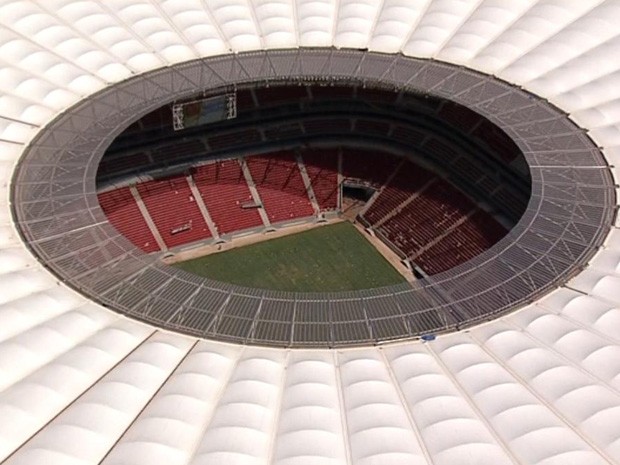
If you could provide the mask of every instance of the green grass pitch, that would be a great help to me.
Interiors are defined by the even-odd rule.
[[[353,225],[347,222],[342,222],[263,242],[175,264],[180,268],[198,275],[217,280],[249,287],[288,291],[307,292],[325,292],[355,290],[373,288],[401,283],[406,280],[362,235]]]

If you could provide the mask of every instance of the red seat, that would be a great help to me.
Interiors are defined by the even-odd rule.
[[[287,151],[264,155],[248,157],[246,162],[269,219],[273,223],[314,215],[314,210],[311,203],[296,160],[293,153]]]
[[[159,247],[146,222],[140,211],[136,202],[128,187],[124,187],[98,194],[99,203],[103,211],[107,216],[110,222],[115,228],[135,245],[146,252],[151,252],[158,251]]]
[[[338,185],[338,151],[334,149],[315,149],[302,151],[302,158],[318,205],[321,211],[335,210],[338,205],[339,186]]]
[[[211,233],[203,217],[185,177],[178,176],[169,178],[142,183],[137,185],[138,191],[153,221],[163,240],[168,247],[173,247],[212,237]]]
[[[236,231],[262,226],[263,222],[256,209],[242,207],[246,204],[252,203],[253,199],[238,161],[234,159],[221,161],[197,167],[193,175],[194,180],[212,219],[221,235]]]

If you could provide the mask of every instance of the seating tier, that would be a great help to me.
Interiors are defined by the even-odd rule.
[[[314,210],[310,201],[296,159],[291,151],[275,153],[263,156],[254,156],[246,159],[247,164],[270,221],[274,223],[314,215]]]
[[[314,194],[321,211],[335,210],[338,205],[339,186],[338,185],[338,152],[334,149],[317,149],[315,150],[306,150],[302,152],[302,158],[311,183]]]
[[[236,159],[217,162],[197,167],[193,174],[193,178],[212,219],[221,235],[246,229],[262,226],[262,220],[256,208],[243,208],[254,203],[253,199],[239,163]]]
[[[388,184],[383,189],[380,194],[365,213],[364,216],[370,223],[376,223],[396,209],[423,188],[425,184],[437,177],[427,170],[410,162],[406,162],[401,165],[396,174]]]
[[[439,242],[431,247],[415,258],[415,262],[426,272],[430,274],[440,273],[463,263],[478,255],[490,247],[505,235],[507,231],[488,214],[482,211],[478,211]]]
[[[146,252],[154,252],[160,249],[144,218],[128,186],[110,191],[99,193],[98,198],[101,208],[108,218],[110,222],[117,230],[137,247]]]
[[[379,231],[383,234],[409,257],[417,254],[419,250],[431,243],[461,220],[471,211],[475,209],[475,205],[463,194],[446,182],[438,179],[399,212],[390,218],[379,227]]]
[[[179,176],[165,179],[145,182],[137,185],[138,191],[151,217],[165,244],[169,247],[173,247],[212,237],[210,231],[204,219],[185,177]]]

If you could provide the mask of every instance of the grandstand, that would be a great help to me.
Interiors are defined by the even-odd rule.
[[[17,214],[30,247],[49,258],[65,253],[67,241],[57,241],[68,227],[75,243],[89,251],[46,262],[75,286],[109,306],[145,320],[194,335],[208,331],[208,337],[289,346],[353,345],[419,336],[425,333],[455,330],[516,308],[563,280],[595,250],[612,212],[610,181],[591,142],[562,115],[517,88],[467,70],[400,57],[390,65],[421,76],[414,91],[397,80],[391,85],[358,77],[347,82],[311,77],[294,82],[276,73],[272,78],[251,83],[241,79],[233,89],[246,106],[233,117],[208,124],[179,130],[134,121],[129,134],[116,130],[108,148],[89,149],[90,158],[76,157],[77,147],[62,151],[71,161],[65,177],[62,170],[20,170],[20,181],[27,187],[52,174],[55,183],[73,184],[49,191],[51,205],[66,204],[68,210],[44,224],[30,196],[44,192],[15,188]],[[239,237],[285,230],[289,226],[323,221],[327,215],[344,216],[364,226],[369,237],[378,238],[389,260],[396,257],[417,279],[372,291],[373,304],[367,302],[370,290],[331,294],[277,293],[206,280],[169,267],[160,258],[206,244],[234,243]],[[267,325],[248,322],[266,315],[258,311],[267,302],[277,302],[293,315],[301,300],[317,308],[346,306],[353,300],[381,310],[367,314],[363,321],[313,321],[317,331],[288,331],[286,340],[272,340]],[[95,183],[98,194],[128,187],[142,218],[138,220],[147,239],[118,235],[122,229],[135,230],[130,224],[118,229],[95,207],[97,234],[88,226],[89,216],[70,216],[77,205],[98,203],[94,185],[77,190],[74,181],[78,169],[87,169],[98,177],[79,177]],[[506,105],[506,118],[486,142],[476,125],[468,133],[439,114],[454,105],[475,105],[476,94],[461,93],[449,104],[435,94],[437,73],[452,76],[444,85],[455,86],[454,80],[504,96],[476,109],[481,119],[496,118],[497,106]],[[336,155],[328,179],[335,180],[335,210],[321,210],[310,175],[318,170],[304,163],[304,152]],[[283,95],[298,95],[287,87],[306,87],[304,98],[274,102],[263,109],[255,95],[266,86],[282,88]],[[593,157],[569,171],[547,152],[556,144]],[[280,63],[305,59],[302,51],[298,55],[246,54],[235,57],[230,73],[257,59]],[[341,52],[336,60],[332,50],[317,51],[336,65],[352,57],[364,60],[366,74],[380,66],[379,54]],[[120,159],[123,153],[148,153],[148,165],[115,169],[114,163],[98,163],[103,159]],[[582,181],[579,190],[541,189],[543,177],[563,181],[577,175]],[[225,298],[221,311],[185,305],[199,298],[218,302],[222,293],[246,297]],[[594,178],[603,184],[594,203],[583,204],[583,191]],[[157,110],[151,98],[140,114],[170,111],[169,99],[162,96]],[[230,87],[212,82],[201,95],[206,98],[232,92]],[[528,151],[521,153],[507,132],[527,143]],[[145,257],[139,247],[152,247],[151,235],[160,249]],[[196,101],[196,94],[186,90],[176,102]],[[559,227],[568,230],[558,241],[540,241],[557,233]],[[295,125],[302,133],[274,130]],[[377,122],[375,132],[357,121]],[[572,216],[572,202],[578,202],[580,217]],[[216,168],[226,165],[231,183]],[[104,273],[89,271],[98,260]],[[207,73],[189,66],[182,73]],[[532,115],[538,115],[542,123],[531,126]],[[80,192],[90,198],[79,201],[72,197]],[[498,148],[510,152],[510,157],[493,152]],[[180,144],[180,156],[174,155],[175,140]],[[175,319],[179,308],[184,308],[182,320]],[[216,65],[197,61],[197,68]],[[531,163],[545,171],[525,169]],[[390,137],[398,128],[402,139]],[[325,172],[324,154],[318,166]],[[144,132],[136,132],[136,127],[150,127]],[[163,150],[167,157],[152,157]],[[124,92],[115,86],[109,92]],[[149,121],[166,120],[150,116]]]
[[[305,168],[308,175],[312,190],[320,211],[324,212],[336,210],[340,203],[340,188],[338,180],[338,151],[333,149],[311,150],[304,150],[301,156],[301,162]]]
[[[105,195],[122,178],[121,186],[131,183],[137,205],[143,205],[138,223],[148,226],[160,245],[159,251],[180,250],[192,246],[229,241],[250,234],[259,234],[302,222],[320,222],[328,215],[339,215],[362,224],[370,234],[381,239],[403,263],[402,267],[425,276],[450,269],[482,253],[502,238],[522,214],[528,201],[529,177],[516,174],[505,156],[496,155],[482,136],[471,136],[472,129],[481,125],[484,118],[456,104],[435,99],[434,107],[402,95],[408,106],[399,108],[393,91],[340,86],[325,86],[308,83],[302,86],[251,87],[237,91],[252,106],[238,110],[236,120],[212,125],[206,137],[199,128],[173,133],[169,127],[156,127],[152,121],[167,121],[154,115],[170,110],[168,106],[154,111],[136,124],[150,130],[137,133],[133,125],[116,139],[99,165],[99,178]],[[105,161],[121,159],[125,150],[131,158],[136,150],[130,141],[139,138],[152,154],[143,166],[132,165],[133,179],[124,165]],[[353,208],[347,195],[361,187],[370,197]],[[451,255],[450,266],[433,262],[444,257],[432,252],[446,249]],[[152,253],[152,242],[130,239],[137,246]],[[505,134],[500,142],[502,150],[516,150]],[[334,119],[330,112],[346,108],[348,116]],[[332,133],[329,141],[315,137],[326,132]],[[464,132],[458,142],[452,136],[455,130]],[[505,187],[502,178],[512,178],[512,186]],[[118,231],[136,229],[129,225],[122,225]],[[174,150],[173,140],[178,139],[178,151]],[[392,132],[400,135],[392,140]]]
[[[144,203],[148,214],[167,247],[173,247],[180,244],[190,242],[212,236],[187,181],[183,176],[141,183],[136,186],[140,201]]]
[[[0,459],[3,465],[129,464],[412,465],[608,465],[620,463],[620,370],[618,188],[618,59],[620,9],[616,0],[506,1],[219,0],[195,1],[5,0],[0,6],[2,65],[0,123]],[[306,191],[313,215],[292,220],[309,223],[320,217],[323,197],[327,215],[340,215],[358,188],[357,221],[376,234],[424,193],[445,197],[444,185],[463,194],[450,203],[449,227],[411,255],[414,263],[429,270],[415,281],[383,288],[325,294],[259,290],[197,276],[161,263],[168,247],[158,229],[184,226],[150,214],[139,185],[165,185],[155,195],[174,199],[171,185],[189,190],[182,215],[201,216],[211,236],[169,249],[192,247],[200,241],[234,241],[237,233],[285,232],[288,221],[272,224],[238,160],[291,151]],[[236,93],[239,118],[170,135],[171,105],[223,93]],[[373,161],[397,157],[399,170],[411,162],[435,176],[430,184],[402,193],[396,168],[379,183],[343,174],[342,155],[357,150],[374,154]],[[203,201],[198,173],[206,169],[205,186],[217,185],[222,164],[231,182],[221,189],[228,199]],[[506,231],[506,235],[481,253],[459,243],[489,244]],[[239,197],[251,216],[238,230]],[[228,208],[233,213],[229,233],[220,230]],[[138,229],[117,226],[138,217]],[[315,152],[318,170],[307,169]]]
[[[251,179],[255,186],[270,223],[274,223],[291,220],[296,218],[312,216],[314,212],[298,166],[293,154],[289,152],[271,154],[267,157],[261,156],[249,157],[246,162]]]
[[[489,248],[506,234],[506,229],[497,224],[491,215],[478,207],[461,192],[433,173],[407,160],[385,153],[332,149],[320,150],[312,149],[307,153],[301,149],[299,162],[291,151],[216,161],[195,167],[192,174],[136,183],[132,197],[127,187],[102,192],[99,197],[105,212],[117,228],[137,246],[148,252],[171,249],[196,242],[204,243],[211,239],[221,241],[221,235],[255,232],[277,225],[284,226],[299,219],[320,220],[325,212],[337,213],[342,187],[338,182],[339,178],[379,188],[358,220],[375,232],[401,257],[415,263],[415,257],[428,248],[441,242],[443,237],[454,238],[450,233],[464,225],[458,242],[451,239],[452,267],[459,264]],[[427,275],[442,267],[426,255],[421,268]],[[124,203],[117,206],[111,200],[122,195],[136,215],[123,215],[130,207]],[[376,170],[354,169],[355,161],[367,167],[374,156],[380,160],[372,163]],[[152,236],[161,238],[164,247],[158,250]],[[212,222],[216,235],[208,228],[207,222]],[[459,249],[466,245],[469,253],[460,253]],[[477,216],[478,222],[469,222],[471,216]],[[191,183],[197,187],[194,193],[190,188]],[[308,177],[306,183],[302,178],[302,172]],[[143,235],[134,232],[142,227]],[[343,165],[343,173],[338,170],[338,165]],[[487,230],[493,230],[495,234],[487,235]]]
[[[109,191],[103,192],[98,195],[100,206],[112,224],[126,237],[135,245],[146,252],[153,252],[159,250],[159,247],[152,232],[143,216],[133,195],[128,187],[125,187]]]
[[[226,234],[236,231],[254,228],[263,225],[261,218],[256,209],[243,207],[254,202],[245,178],[237,160],[225,160],[220,162],[198,166],[191,176],[220,234]]]

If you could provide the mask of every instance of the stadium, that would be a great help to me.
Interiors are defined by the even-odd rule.
[[[0,270],[0,463],[309,464],[611,464],[620,462],[620,237],[617,232],[617,68],[619,2],[609,1],[280,0],[49,2],[6,0],[0,7],[2,61]]]

